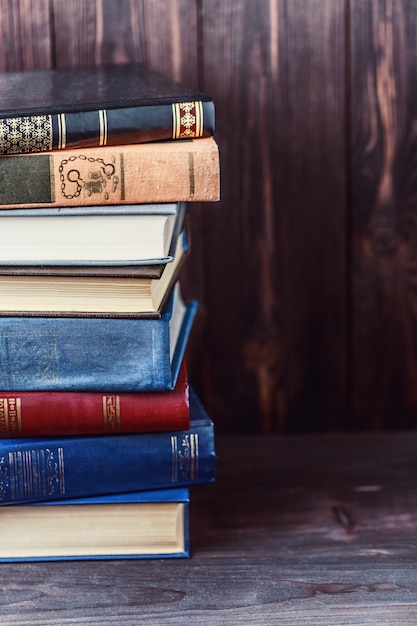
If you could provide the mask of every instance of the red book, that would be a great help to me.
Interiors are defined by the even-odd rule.
[[[108,434],[188,429],[190,424],[188,375],[183,361],[174,390],[163,392],[112,393],[107,395],[95,392],[48,392],[20,391],[8,392],[0,391],[0,438],[21,437],[52,436],[59,435],[63,436],[93,434]]]

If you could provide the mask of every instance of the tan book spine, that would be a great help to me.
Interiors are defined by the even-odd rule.
[[[214,201],[219,200],[220,186],[220,173],[218,148],[214,139],[210,137],[187,141],[177,141],[59,151],[37,154],[0,156],[0,208],[22,208],[108,205],[187,201],[185,202]]]

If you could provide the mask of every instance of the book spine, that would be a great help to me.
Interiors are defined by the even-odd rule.
[[[0,208],[20,208],[82,206],[152,203],[166,203],[184,201],[213,201],[219,199],[219,157],[216,141],[211,137],[186,141],[176,141],[96,148],[87,148],[78,150],[54,151],[48,153],[4,156],[0,160]]]
[[[171,361],[170,352],[170,321],[165,311],[160,318],[101,318],[79,317],[70,318],[60,317],[0,317],[0,389],[7,391],[91,391],[115,392],[162,391],[172,390],[175,385],[196,310],[196,303],[192,302],[187,305],[178,340]]]
[[[183,362],[174,391],[157,393],[109,393],[105,394],[82,392],[10,392],[0,391],[0,438],[85,435],[92,434],[109,434],[143,432],[154,432],[166,430],[179,430],[189,428],[190,418],[188,381]]]
[[[192,424],[190,429],[179,431],[106,436],[92,436],[56,438],[29,438],[0,440],[0,505],[53,500],[163,488],[181,487],[214,481],[214,446],[213,425],[210,420]]]
[[[94,111],[63,112],[49,115],[14,116],[0,119],[0,155],[30,153],[74,148],[97,147],[112,145],[146,143],[154,141],[200,138],[214,135],[214,102],[197,100],[193,101],[110,109],[102,109]]]

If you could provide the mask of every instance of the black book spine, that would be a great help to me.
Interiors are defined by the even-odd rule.
[[[193,101],[103,110],[14,117],[0,119],[0,155],[31,153],[79,147],[96,147],[108,145],[117,145],[205,137],[213,135],[215,120],[213,101]]]

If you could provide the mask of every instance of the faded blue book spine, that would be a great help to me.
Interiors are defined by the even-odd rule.
[[[36,438],[0,440],[0,504],[5,505],[124,493],[136,491],[187,486],[214,481],[215,464],[214,427],[195,395],[191,393],[191,404],[192,420],[190,429],[179,431],[128,435],[88,436],[61,438]]]
[[[160,318],[120,318],[10,317],[0,317],[0,389],[10,391],[162,391],[174,388],[197,307],[195,302],[188,303],[172,359],[170,357],[170,322],[173,304],[172,295]]]

